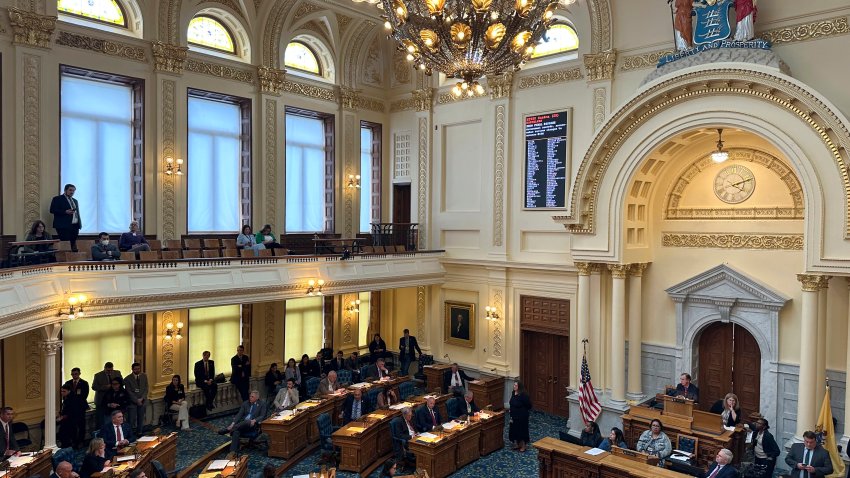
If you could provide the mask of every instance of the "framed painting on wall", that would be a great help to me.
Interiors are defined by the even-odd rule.
[[[475,305],[471,303],[464,303],[445,301],[444,336],[444,342],[450,344],[473,348],[475,345]]]

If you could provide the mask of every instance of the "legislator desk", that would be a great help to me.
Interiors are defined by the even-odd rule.
[[[504,407],[505,381],[504,377],[482,375],[476,379],[467,383],[469,391],[473,392],[475,403],[482,409],[488,405],[492,405],[493,410],[502,410]]]
[[[446,372],[451,369],[451,364],[442,364],[436,363],[432,365],[427,365],[423,367],[426,379],[426,391],[432,391],[439,389],[441,393],[445,393],[444,386],[444,376]]]
[[[42,451],[31,453],[26,453],[16,457],[9,458],[9,471],[5,478],[27,478],[33,476],[39,476],[42,478],[48,478],[52,472],[52,450],[40,450]]]
[[[632,458],[625,456],[604,452],[594,455],[586,453],[590,448],[569,443],[550,437],[546,437],[532,444],[538,450],[539,474],[540,478],[584,478],[588,477],[609,478],[685,478],[690,476],[642,462],[641,457]]]
[[[483,410],[476,416],[469,417],[471,421],[480,423],[481,429],[479,444],[480,455],[485,456],[493,452],[504,448],[505,443],[504,438],[505,410],[495,411]]]
[[[443,428],[452,425],[451,429],[429,433],[435,437],[420,435],[408,442],[408,450],[415,455],[417,467],[426,471],[431,478],[443,478],[470,463],[480,458],[480,446],[482,423],[470,421],[463,423],[453,421],[443,425]]]
[[[731,450],[734,456],[733,464],[738,464],[743,456],[745,445],[745,434],[741,426],[737,427],[734,431],[726,430],[722,427],[722,418],[718,415],[693,409],[691,418],[680,416],[683,409],[677,408],[675,412],[669,415],[659,409],[640,404],[631,407],[621,418],[626,442],[632,447],[636,445],[641,434],[648,429],[652,420],[657,419],[661,421],[664,426],[664,432],[669,438],[674,449],[676,449],[679,435],[697,438],[698,442],[696,464],[701,467],[706,468],[715,458],[718,451],[723,448]]]
[[[273,457],[288,459],[308,446],[308,434],[310,413],[306,411],[284,411],[285,415],[276,413],[262,423],[262,430],[269,438],[268,456]]]
[[[339,469],[358,473],[362,476],[367,476],[382,463],[392,455],[392,434],[390,428],[390,420],[401,413],[397,410],[388,409],[386,410],[378,410],[363,416],[359,420],[350,422],[332,434],[332,442],[341,449]]]
[[[198,476],[198,478],[219,478],[223,477],[230,478],[247,478],[249,455],[243,455],[234,460],[227,461],[225,460],[213,460],[209,462]],[[222,469],[214,465],[224,464],[225,461],[226,464]]]
[[[307,436],[307,440],[309,444],[317,443],[320,439],[317,421],[317,417],[323,413],[333,414],[336,402],[338,397],[330,398],[314,398],[303,401],[296,405],[295,410],[299,412],[307,412],[308,416]]]
[[[122,448],[112,461],[115,474],[123,475],[137,469],[144,471],[147,477],[157,476],[152,464],[154,460],[160,462],[166,470],[176,469],[177,433],[173,432],[167,435],[149,436],[141,437],[137,440],[135,445]]]
[[[431,396],[435,398],[435,406],[443,419],[448,419],[447,406],[447,401],[454,396],[451,394],[443,394],[439,395],[433,394],[428,394],[426,395],[422,395],[410,397],[402,403],[414,404],[410,408],[415,412],[416,408],[426,403],[426,397]]]

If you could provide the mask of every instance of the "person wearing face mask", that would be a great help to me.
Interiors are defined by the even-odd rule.
[[[101,232],[99,235],[99,241],[91,247],[92,259],[96,261],[112,260],[116,260],[120,258],[120,253],[118,247],[115,245],[110,243],[109,234],[105,232]]]

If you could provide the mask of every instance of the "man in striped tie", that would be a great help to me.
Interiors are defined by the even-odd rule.
[[[734,478],[738,476],[737,471],[731,464],[733,457],[733,453],[729,450],[724,448],[724,449],[719,450],[716,456],[715,463],[711,466],[707,472],[702,475],[703,478]]]

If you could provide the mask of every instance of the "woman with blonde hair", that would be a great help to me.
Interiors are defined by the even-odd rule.
[[[720,414],[722,418],[722,422],[725,427],[734,427],[741,422],[742,416],[741,417],[740,403],[737,396],[732,392],[726,394],[722,401],[718,401],[711,407],[710,412]]]
[[[93,438],[90,443],[86,454],[83,460],[82,466],[80,470],[80,478],[88,478],[94,473],[99,473],[106,467],[110,466],[110,461],[106,457],[106,446],[104,440],[101,438]]]

